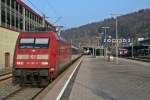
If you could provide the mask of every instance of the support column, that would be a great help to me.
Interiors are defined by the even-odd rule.
[[[31,29],[31,21],[30,17],[31,15],[29,11],[29,19],[28,17],[29,21],[28,19],[29,23],[29,32]]]
[[[94,46],[93,48],[93,57],[94,55]]]
[[[96,47],[95,49],[95,57],[96,55]]]
[[[37,17],[35,15],[35,28],[37,28]]]
[[[12,28],[12,11],[11,4],[12,4],[11,0],[10,1],[10,28]]]
[[[25,12],[25,8],[23,8],[23,31],[25,31],[25,27],[26,25],[25,20],[26,22]]]
[[[17,29],[16,26],[16,16],[17,18],[16,13],[17,13],[15,9],[16,7],[16,0],[14,3],[14,23],[15,29]]]
[[[5,4],[5,27],[7,27],[7,0],[4,1],[6,1]]]
[[[18,29],[20,32],[20,16],[21,18],[20,13],[19,9],[20,11],[19,7],[20,5],[18,3]]]
[[[0,1],[0,25],[1,27],[1,22],[2,22],[1,18],[2,14],[1,13],[2,9],[1,4],[1,0]]]

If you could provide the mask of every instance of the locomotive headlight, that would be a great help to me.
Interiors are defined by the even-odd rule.
[[[17,55],[17,59],[29,59],[29,55],[25,55],[19,54]]]
[[[19,65],[23,65],[24,63],[20,61],[17,61],[16,64]]]
[[[48,62],[46,61],[40,63],[43,65],[48,65]]]
[[[18,65],[22,64],[18,61],[18,62],[15,63]]]
[[[42,55],[37,55],[37,59],[48,59],[48,55],[44,54],[40,54]]]

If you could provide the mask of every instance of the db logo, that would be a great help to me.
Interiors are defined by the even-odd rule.
[[[30,55],[30,59],[36,59],[36,55]]]
[[[35,50],[32,50],[32,52],[35,52]]]

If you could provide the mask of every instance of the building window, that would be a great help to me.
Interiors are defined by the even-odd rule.
[[[14,23],[15,23],[14,19],[14,15],[11,15],[12,18],[11,21],[12,26],[16,26],[15,25]]]
[[[23,30],[23,18],[20,18],[20,29]]]
[[[5,3],[5,0],[2,0],[3,3]]]
[[[25,8],[25,16],[27,16],[27,10]]]
[[[11,6],[14,10],[14,5],[15,1],[13,0],[11,0]]]
[[[10,13],[7,13],[7,24],[10,25]]]
[[[18,28],[18,17],[16,17],[16,28]]]
[[[10,0],[7,0],[7,5],[10,6]]]
[[[1,16],[2,23],[5,23],[5,11],[3,10],[2,9]]]
[[[25,28],[26,32],[28,29],[27,25],[28,25],[26,20],[25,24]]]
[[[23,13],[23,7],[21,6],[19,6],[19,11],[22,15]]]
[[[30,12],[28,10],[27,12],[27,16],[29,19],[30,15]]]
[[[18,3],[16,3],[16,11],[18,11]]]

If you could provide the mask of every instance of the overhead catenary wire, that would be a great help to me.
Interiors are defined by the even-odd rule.
[[[36,10],[43,15],[45,13],[43,11],[39,9],[36,5],[29,0],[25,0],[28,1],[32,6],[32,8],[33,6],[35,10]]]
[[[43,18],[43,22],[41,23],[43,23],[43,27],[44,27],[46,18],[50,18],[48,17],[47,17],[43,11],[37,7],[34,3],[29,0],[25,0],[27,1],[32,5],[30,6],[34,7],[34,9],[38,11],[40,14],[41,12],[41,14]]]
[[[60,14],[55,8],[50,1],[51,0],[46,0],[47,3],[49,8],[51,9],[56,16],[59,16],[55,18],[57,18],[54,23],[54,24],[58,24],[56,23],[59,22],[62,18],[62,16]]]
[[[57,16],[59,16],[54,18],[56,18],[54,22],[53,22],[49,20],[51,23],[56,24],[62,19],[62,15],[61,17],[60,15],[57,10],[56,10],[54,6],[52,6],[51,2],[48,0],[45,1],[49,8],[49,10],[50,8],[52,12]],[[33,8],[40,13],[41,13],[41,14],[45,20],[46,19],[50,18],[52,17],[46,16],[47,15],[43,12],[45,11],[38,8],[40,7],[38,7],[30,0],[25,0],[29,3],[30,3]]]
[[[59,13],[52,4],[49,0],[46,0],[47,3],[49,8],[51,9],[56,16],[57,16],[61,15]]]

